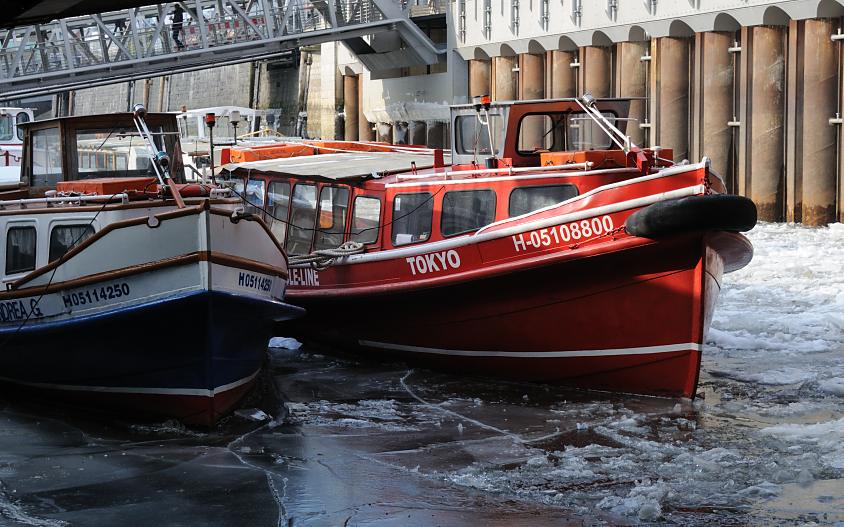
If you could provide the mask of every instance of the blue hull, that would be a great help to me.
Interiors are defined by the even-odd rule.
[[[0,380],[40,389],[57,390],[86,403],[138,411],[144,414],[176,417],[192,424],[210,425],[234,405],[251,386],[264,362],[273,322],[302,315],[301,308],[282,303],[217,292],[200,291],[92,316],[63,321],[0,330],[0,342],[6,341],[0,352]]]

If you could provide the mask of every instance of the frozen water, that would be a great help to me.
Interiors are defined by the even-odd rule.
[[[756,256],[747,268],[726,276],[704,352],[699,396],[694,401],[631,397],[412,370],[401,364],[368,364],[297,349],[299,342],[274,338],[272,355],[278,389],[285,394],[288,420],[280,426],[232,418],[229,426],[253,427],[246,431],[202,434],[172,422],[128,426],[131,439],[84,432],[64,423],[48,434],[39,419],[23,421],[10,409],[0,415],[0,525],[114,525],[127,514],[164,524],[337,525],[725,525],[844,525],[844,225],[813,229],[794,225],[761,224],[750,233]],[[180,499],[185,487],[205,498]],[[240,413],[247,416],[259,413],[253,401]]]

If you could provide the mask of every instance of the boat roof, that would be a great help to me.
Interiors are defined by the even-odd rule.
[[[531,104],[544,103],[571,102],[576,102],[582,100],[578,98],[549,98],[545,99],[513,100],[493,101],[489,104],[494,107],[497,106],[510,106]],[[638,100],[646,100],[646,97],[603,97],[599,98],[595,97],[595,102],[624,102]],[[455,109],[474,109],[477,105],[474,103],[459,104],[451,105],[450,108]]]
[[[351,183],[362,180],[387,175],[395,172],[411,170],[414,163],[418,170],[434,167],[434,155],[426,150],[419,152],[367,152],[331,153],[309,156],[291,157],[229,164],[221,166],[220,171],[254,171],[271,175],[302,177]],[[450,164],[449,155],[445,154],[446,164]]]
[[[131,126],[133,122],[133,113],[129,112],[121,112],[123,113],[100,114],[96,114],[80,116],[67,116],[47,118],[20,124],[22,128],[40,127],[46,124],[66,122],[69,123],[84,123],[87,121],[98,124],[104,121],[111,121],[116,122],[123,127],[125,122]],[[146,112],[146,120],[152,118],[165,120],[168,119],[174,119],[176,113]]]

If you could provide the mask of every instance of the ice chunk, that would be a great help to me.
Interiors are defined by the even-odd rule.
[[[825,392],[830,394],[844,396],[844,377],[836,377],[834,378],[827,379],[819,382],[818,387],[822,392]]]
[[[248,409],[240,409],[235,411],[235,415],[244,419],[257,422],[261,422],[269,420],[270,416],[263,411],[259,409],[253,408]]]
[[[279,348],[293,350],[297,350],[303,345],[294,338],[286,337],[272,337],[269,342],[268,348]]]

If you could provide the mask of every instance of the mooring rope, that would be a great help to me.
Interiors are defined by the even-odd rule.
[[[318,270],[323,270],[333,265],[336,259],[364,252],[364,244],[353,241],[347,241],[338,247],[333,249],[326,249],[316,250],[307,255],[289,256],[289,267],[300,267],[309,266]]]

